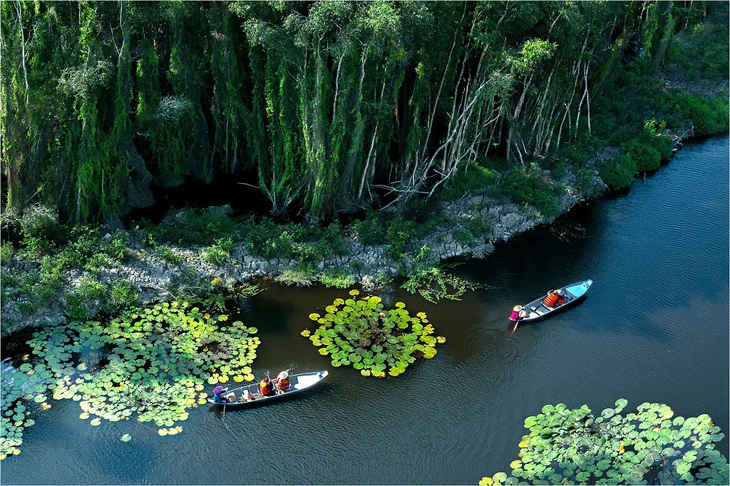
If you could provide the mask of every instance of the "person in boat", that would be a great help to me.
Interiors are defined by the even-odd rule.
[[[274,388],[273,384],[269,378],[268,376],[261,380],[259,384],[260,391],[263,396],[269,396],[274,394]]]
[[[227,399],[223,396],[224,393],[228,391],[229,390],[219,385],[214,388],[213,392],[214,396],[214,403],[221,404],[227,403]]]
[[[288,371],[285,370],[280,372],[277,377],[275,381],[276,387],[278,391],[283,392],[287,390],[290,385]]]
[[[558,299],[558,294],[556,290],[550,290],[547,295],[543,300],[544,305],[548,307],[556,307],[556,306]]]
[[[561,289],[556,290],[557,296],[556,306],[560,306],[566,302],[566,297],[564,291]]]
[[[524,310],[522,305],[516,305],[513,309],[513,310],[510,316],[510,320],[515,321],[523,317]]]

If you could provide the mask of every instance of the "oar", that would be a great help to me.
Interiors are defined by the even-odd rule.
[[[518,316],[518,317],[516,321],[515,325],[512,331],[512,335],[516,330],[518,325],[521,319],[522,318]]]
[[[226,397],[224,397],[223,410],[223,421],[227,429],[230,431],[230,428],[229,428],[225,419],[226,413],[226,406],[228,401]]]

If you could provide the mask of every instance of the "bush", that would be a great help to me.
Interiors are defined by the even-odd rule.
[[[310,286],[314,280],[313,272],[307,268],[302,268],[298,269],[292,269],[284,270],[278,278],[277,280],[289,286],[295,285],[299,287]]]
[[[686,95],[678,98],[677,102],[682,109],[686,112],[688,117],[691,118],[695,128],[696,135],[703,136],[727,132],[729,130],[728,111],[730,108],[727,98],[723,97],[718,97],[707,99],[700,96],[692,95]]]
[[[603,181],[610,189],[615,190],[629,187],[633,184],[634,177],[637,171],[636,165],[631,156],[624,154],[621,158],[607,161],[599,167],[599,172],[600,176]]]
[[[242,232],[246,240],[246,248],[253,254],[269,260],[277,256],[277,250],[276,246],[272,244],[272,241],[279,236],[280,230],[270,218],[263,218],[257,222],[252,219],[254,218],[249,218],[242,223]]]
[[[3,242],[0,246],[0,263],[8,262],[11,259],[15,252],[13,245],[9,242]]]
[[[40,269],[40,288],[37,294],[40,298],[40,302],[45,302],[59,291],[63,283],[63,277],[61,273],[61,262],[54,257],[46,255],[42,259]]]
[[[397,261],[406,256],[406,249],[408,244],[415,233],[416,228],[414,223],[399,216],[393,219],[386,232],[388,245],[386,253]]]
[[[90,303],[94,301],[99,300],[103,297],[106,291],[106,286],[87,275],[83,277],[76,291],[76,293],[81,303]]]
[[[525,167],[516,165],[509,169],[502,179],[502,185],[501,189],[504,194],[520,204],[525,205],[531,205],[539,212],[549,216],[558,215],[559,209],[557,194],[560,188],[551,186],[548,180],[544,178],[539,167],[534,163],[529,167]]]
[[[341,256],[348,254],[348,249],[345,241],[343,237],[343,232],[342,228],[338,222],[333,222],[324,229],[322,237],[320,241],[326,245],[328,251],[335,255]]]
[[[372,211],[368,211],[366,214],[365,219],[353,222],[351,226],[352,231],[359,241],[363,244],[369,246],[373,246],[383,244],[386,234],[382,226],[378,212]]]
[[[205,245],[220,238],[233,237],[236,232],[236,223],[228,215],[226,210],[218,207],[211,208],[179,211],[175,216],[168,217],[160,224],[150,230],[156,240],[162,242],[169,242],[182,245]]]
[[[621,145],[622,151],[632,159],[636,166],[637,172],[653,171],[659,168],[663,160],[669,160],[672,155],[673,142],[670,136],[663,133],[664,127],[664,123],[658,123],[652,119],[644,122],[644,128],[640,136]]]
[[[661,163],[661,156],[658,150],[654,147],[639,139],[635,139],[622,145],[621,148],[624,154],[634,161],[638,172],[652,171],[658,169]]]
[[[112,287],[111,292],[111,302],[114,310],[121,310],[136,304],[138,296],[130,282],[126,280],[117,281]]]
[[[341,289],[349,288],[355,284],[355,278],[340,269],[327,269],[320,275],[319,280],[324,287],[333,287]]]
[[[217,242],[203,252],[202,259],[205,262],[220,266],[226,263],[230,256],[230,254],[233,248],[233,242],[231,238],[221,238],[215,241]]]
[[[36,204],[24,210],[23,216],[18,220],[22,235],[22,244],[29,251],[33,253],[41,253],[46,252],[60,243],[64,241],[65,232],[63,227],[59,222],[57,210],[41,205]]]
[[[495,171],[484,167],[476,163],[470,163],[462,170],[460,170],[455,174],[445,183],[441,187],[436,193],[436,199],[448,201],[458,199],[465,195],[468,191],[482,189],[493,184],[497,175]]]
[[[182,263],[184,260],[183,256],[177,253],[171,248],[167,246],[163,245],[155,245],[154,247],[156,255],[163,260],[176,265]]]

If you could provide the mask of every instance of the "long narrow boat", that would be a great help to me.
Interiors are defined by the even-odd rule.
[[[226,400],[225,407],[232,408],[239,408],[258,404],[291,396],[308,389],[318,384],[327,377],[329,371],[308,372],[289,375],[290,386],[284,391],[278,391],[272,395],[265,396],[260,393],[259,386],[257,382],[244,386],[225,391],[222,395]],[[209,403],[216,404],[212,397],[208,399]],[[217,403],[222,406],[224,403]]]
[[[551,307],[544,305],[544,300],[547,294],[525,305],[516,307],[510,319],[514,321],[523,322],[535,321],[557,311],[561,310],[575,303],[585,296],[593,282],[589,279],[559,288],[564,292],[566,299],[563,304]],[[514,317],[514,313],[518,313],[522,310],[522,317]]]

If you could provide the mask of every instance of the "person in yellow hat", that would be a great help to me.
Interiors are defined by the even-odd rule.
[[[525,313],[524,314],[523,306],[519,305],[516,305],[513,309],[513,310],[509,318],[509,319],[513,321],[517,321],[518,319],[523,318]]]
[[[274,395],[273,385],[270,380],[268,376],[267,376],[261,380],[259,384],[259,390],[261,395],[265,396]]]

